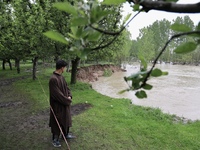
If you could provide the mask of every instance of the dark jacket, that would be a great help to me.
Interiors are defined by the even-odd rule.
[[[68,98],[70,96],[72,99],[72,96],[69,88],[68,87],[67,83],[62,75],[58,74],[54,72],[49,81],[50,100],[50,104],[60,124],[64,129],[66,132],[67,130],[67,128],[72,126],[71,113],[71,104],[72,100]],[[51,110],[50,111],[50,118],[49,125],[53,134],[59,134],[60,132],[56,121]]]

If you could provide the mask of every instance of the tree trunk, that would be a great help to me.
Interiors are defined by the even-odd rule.
[[[96,63],[97,66],[99,62],[98,63],[98,58],[96,56],[95,60],[97,61],[95,61]]]
[[[38,57],[35,57],[33,60],[33,65],[32,78],[34,81],[37,77],[36,76],[37,65]]]
[[[54,48],[55,46],[55,53],[54,58],[55,56],[54,61],[57,62],[55,61],[59,60],[59,56],[62,54],[60,54],[58,45],[55,43]]]
[[[10,70],[12,70],[12,65],[10,59],[8,59],[8,63],[9,63]]]
[[[19,75],[20,71],[20,60],[19,59],[15,59],[15,65],[17,69],[17,72]]]
[[[71,61],[69,59],[66,71],[67,72],[71,71],[70,70]]]
[[[76,79],[78,65],[80,60],[80,59],[81,58],[77,57],[73,60],[72,61],[72,67],[71,76],[71,80],[70,84],[76,84],[76,81],[77,77]]]
[[[6,60],[4,58],[2,64],[2,69],[5,70],[5,66]]]

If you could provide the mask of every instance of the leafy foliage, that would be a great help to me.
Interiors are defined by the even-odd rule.
[[[86,60],[88,57],[97,60],[99,58],[110,61],[114,61],[120,64],[130,55],[141,61],[141,70],[134,75],[124,78],[128,82],[132,82],[129,89],[124,91],[137,90],[136,97],[144,98],[147,96],[145,90],[150,90],[153,86],[146,83],[152,77],[159,77],[163,75],[167,75],[167,73],[155,68],[155,64],[159,61],[172,62],[181,62],[185,63],[189,61],[193,61],[198,62],[200,57],[198,49],[199,49],[200,37],[199,33],[192,31],[199,31],[200,24],[195,28],[194,24],[189,17],[179,17],[175,20],[173,26],[170,21],[164,20],[160,22],[156,21],[152,25],[142,29],[137,41],[131,41],[130,34],[125,28],[125,24],[131,15],[127,15],[123,21],[121,21],[121,5],[127,0],[105,0],[102,2],[91,0],[85,2],[80,0],[76,1],[67,0],[63,2],[62,0],[46,1],[42,0],[33,2],[31,1],[17,0],[19,1],[7,1],[9,2],[0,1],[1,6],[0,27],[1,38],[0,49],[0,55],[1,59],[14,59],[19,62],[20,60],[31,59],[37,61],[38,58],[51,60],[57,60],[60,56],[77,63],[71,65],[77,67],[79,59]],[[140,7],[140,3],[135,2],[132,6],[134,11],[144,11]],[[148,63],[153,61],[153,65],[149,70]],[[177,0],[167,0],[167,2],[177,2]],[[177,55],[182,53],[186,53],[186,55]],[[75,72],[77,68],[72,68]],[[172,39],[168,40],[171,35]],[[167,43],[163,45],[166,41]]]

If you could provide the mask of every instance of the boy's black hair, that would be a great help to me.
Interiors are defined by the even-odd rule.
[[[61,69],[59,68],[66,67],[68,64],[63,60],[58,60],[56,63],[56,69]]]

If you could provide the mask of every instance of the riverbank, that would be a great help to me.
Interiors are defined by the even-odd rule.
[[[200,100],[199,99],[200,95],[199,91],[200,87],[200,79],[199,75],[200,71],[200,67],[198,66],[175,65],[165,64],[157,64],[156,67],[160,69],[169,73],[167,76],[162,76],[158,78],[152,78],[147,82],[153,86],[153,88],[147,92],[148,97],[142,100],[137,98],[134,91],[126,92],[122,94],[118,94],[118,92],[128,88],[127,83],[123,80],[124,76],[128,76],[132,74],[132,73],[136,73],[139,69],[139,67],[133,66],[126,66],[127,72],[118,72],[114,74],[110,77],[102,77],[97,81],[92,83],[92,87],[101,94],[109,96],[113,98],[126,98],[131,99],[133,104],[141,106],[156,108],[160,108],[164,113],[174,114],[185,119],[186,120],[190,120],[194,121],[196,120],[200,120],[200,112],[199,108],[200,104]]]
[[[133,150],[178,149],[198,149],[200,146],[200,122],[190,122],[186,124],[170,115],[163,114],[160,110],[147,107],[141,107],[130,104],[130,100],[122,98],[116,99],[105,96],[98,93],[91,88],[89,84],[78,82],[76,85],[70,86],[73,96],[73,106],[80,105],[84,105],[88,106],[84,111],[73,116],[73,126],[70,131],[77,136],[77,139],[68,141],[70,146],[71,150],[83,149],[90,150],[96,149],[103,150],[107,149],[112,150],[116,149],[121,150],[128,149]],[[53,70],[51,69],[41,70],[41,72],[38,76],[38,80],[34,81],[29,78],[18,80],[8,85],[4,85],[0,90],[1,94],[1,103],[7,104],[12,101],[15,105],[4,105],[4,107],[0,107],[0,140],[0,149],[6,150],[23,149],[35,150],[36,149],[45,149],[52,150],[54,149],[51,143],[51,137],[50,130],[48,126],[49,106],[47,101],[48,89],[48,79]],[[62,146],[61,149],[68,149],[64,141],[61,141]],[[64,74],[65,77],[69,83],[70,74]],[[6,74],[12,74],[12,71],[7,71]]]
[[[82,67],[78,68],[77,73],[77,79],[82,82],[94,82],[98,80],[100,78],[98,77],[106,76],[106,72],[108,76],[109,75],[110,75],[116,72],[126,71],[119,66],[110,64],[106,64],[102,65],[100,64],[98,65],[93,65],[85,67]]]

